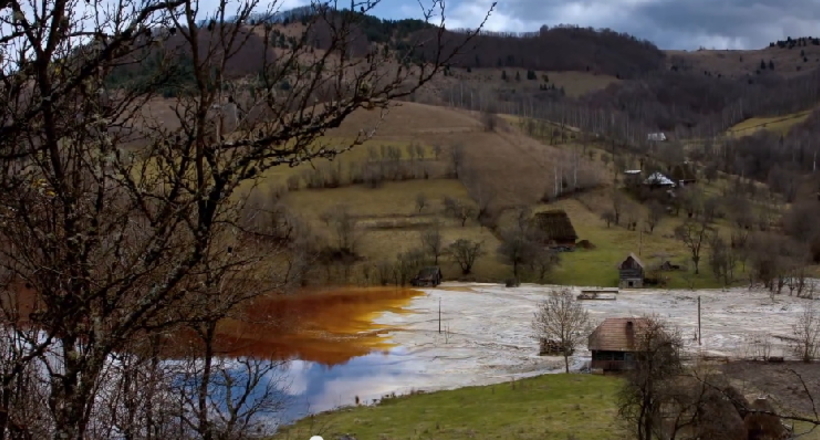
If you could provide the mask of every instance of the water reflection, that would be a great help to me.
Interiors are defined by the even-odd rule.
[[[283,422],[289,422],[309,414],[329,410],[337,407],[355,404],[355,398],[359,397],[361,404],[370,403],[389,393],[403,394],[411,391],[422,376],[421,361],[404,347],[396,347],[382,353],[373,353],[353,358],[343,364],[329,366],[314,362],[298,361],[291,362],[284,373],[286,382],[290,383],[287,392],[290,396],[288,408],[283,416]]]
[[[390,331],[401,330],[393,326],[376,325],[373,320],[385,313],[403,314],[413,298],[425,293],[416,290],[378,287],[374,288],[353,288],[306,292],[289,296],[273,296],[261,298],[249,307],[243,319],[223,322],[218,329],[221,351],[229,357],[249,357],[273,359],[291,359],[284,368],[270,374],[270,380],[285,384],[282,397],[287,400],[285,412],[279,416],[279,420],[286,423],[307,415],[355,403],[357,396],[362,404],[370,402],[392,392],[399,394],[410,392],[420,377],[420,361],[407,348],[395,346],[390,339]]]

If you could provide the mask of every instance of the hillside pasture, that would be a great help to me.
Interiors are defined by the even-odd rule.
[[[667,67],[671,68],[674,64],[699,74],[706,70],[714,75],[721,74],[725,76],[735,77],[756,76],[759,71],[766,74],[774,73],[787,77],[801,74],[820,67],[820,46],[810,45],[803,47],[796,47],[792,49],[771,47],[755,50],[698,50],[694,51],[672,50],[665,51],[667,55]],[[774,65],[775,71],[761,70],[761,60],[767,63],[771,61]]]
[[[382,261],[394,261],[400,253],[421,248],[421,233],[431,228],[435,221],[441,223],[442,241],[445,246],[460,238],[483,242],[483,248],[490,254],[477,260],[471,279],[489,281],[502,279],[508,270],[495,257],[493,253],[500,243],[490,230],[482,227],[472,218],[462,227],[459,220],[446,217],[443,211],[442,198],[447,197],[472,202],[465,187],[455,179],[386,182],[382,187],[375,189],[360,186],[323,190],[311,190],[291,192],[283,196],[282,202],[310,224],[312,228],[324,241],[329,242],[333,239],[333,233],[322,219],[322,215],[338,206],[348,206],[355,218],[356,226],[356,250],[362,259],[352,271],[358,273]],[[450,279],[461,277],[459,266],[443,256],[439,262],[446,277]],[[424,194],[428,204],[420,212],[416,207],[416,201],[419,194]]]
[[[514,67],[507,68],[472,68],[469,72],[465,69],[457,68],[451,69],[452,76],[437,78],[433,86],[455,85],[459,82],[464,82],[469,86],[477,86],[490,87],[502,91],[515,91],[515,93],[539,93],[541,85],[553,86],[557,89],[563,88],[567,96],[578,97],[603,89],[612,84],[620,82],[620,80],[613,76],[588,72],[568,71],[534,71],[535,77],[528,80],[527,69]],[[506,72],[506,80],[502,75]]]
[[[726,133],[728,137],[736,137],[749,136],[760,130],[767,130],[779,134],[785,135],[795,126],[805,121],[814,110],[814,108],[782,116],[749,118],[729,128]]]

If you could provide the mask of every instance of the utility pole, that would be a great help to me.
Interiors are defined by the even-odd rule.
[[[702,345],[701,334],[701,298],[699,294],[698,299],[698,342],[699,346]]]

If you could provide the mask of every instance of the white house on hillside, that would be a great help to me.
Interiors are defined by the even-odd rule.
[[[647,140],[649,141],[662,142],[667,140],[666,134],[662,132],[658,132],[656,133],[649,133],[647,136]]]

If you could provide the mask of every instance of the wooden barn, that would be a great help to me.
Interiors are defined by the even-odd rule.
[[[619,288],[639,288],[643,287],[645,278],[645,267],[643,263],[634,253],[630,253],[628,257],[618,265],[619,275]]]
[[[645,318],[630,318],[607,318],[593,331],[588,340],[588,347],[591,353],[591,368],[606,371],[618,371],[633,368],[635,359],[634,355],[638,350],[637,334],[649,324]]]
[[[411,285],[418,287],[423,286],[427,286],[436,287],[442,282],[443,276],[439,266],[428,266],[420,269],[418,273],[411,281]]]
[[[533,217],[534,227],[541,232],[543,238],[548,245],[555,247],[566,247],[571,249],[575,248],[578,237],[567,213],[563,210],[551,210],[537,213]]]

